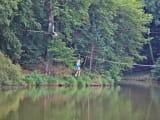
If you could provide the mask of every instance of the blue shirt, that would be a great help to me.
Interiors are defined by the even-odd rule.
[[[77,70],[80,70],[80,64],[78,63],[76,64]]]

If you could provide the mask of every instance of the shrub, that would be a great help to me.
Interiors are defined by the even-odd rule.
[[[72,76],[65,76],[67,77],[63,77],[62,80],[63,82],[69,85],[77,85],[77,80]]]
[[[51,83],[55,83],[56,82],[56,78],[51,76],[49,76],[45,74],[40,73],[36,71],[32,73],[33,74],[26,75],[25,79],[26,83],[34,85],[44,84]]]
[[[52,40],[49,47],[50,61],[58,63],[61,63],[67,66],[68,67],[72,68],[73,66],[74,61],[75,63],[74,50],[66,46],[66,43],[62,41],[62,39],[58,37],[59,38],[57,38],[54,40]]]
[[[7,84],[7,85],[11,84],[9,85],[14,84],[19,84],[23,83],[23,80],[24,76],[22,74],[20,66],[18,65],[13,64],[12,61],[1,52],[0,53],[0,83],[3,84]]]

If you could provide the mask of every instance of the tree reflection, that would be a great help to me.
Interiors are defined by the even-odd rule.
[[[23,99],[24,91],[15,91],[9,90],[11,91],[0,91],[0,120],[4,120],[8,115],[12,113],[17,112],[18,108],[19,108],[20,100],[21,100]],[[11,119],[14,120],[14,118]]]
[[[32,89],[15,92],[12,91],[0,92],[0,119],[7,120],[64,120],[120,120],[146,120],[150,119],[153,114],[153,107],[153,102],[149,108],[149,104],[145,104],[145,109],[140,107],[135,107],[135,103],[134,98],[128,99],[123,95],[120,94],[120,88],[84,88],[80,89],[76,88],[55,88],[53,89],[45,88],[43,89]],[[147,116],[147,109],[148,107],[149,116]],[[148,99],[148,103],[152,99]]]

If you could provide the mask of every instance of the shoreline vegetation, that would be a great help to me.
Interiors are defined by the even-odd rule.
[[[73,71],[75,72],[75,70],[60,66],[61,65],[52,66],[52,75],[46,75],[42,69],[41,67],[37,68],[38,71],[23,69],[18,65],[13,64],[11,60],[7,57],[4,54],[0,53],[0,60],[1,58],[0,67],[0,87],[6,86],[15,87],[28,87],[45,86],[72,87],[87,87],[91,86],[96,87],[108,86],[110,87],[114,85],[115,84],[125,85],[129,84],[138,85],[143,85],[147,86],[152,84],[153,83],[153,79],[151,73],[145,72],[146,73],[133,74],[129,74],[123,77],[121,81],[115,80],[110,78],[110,76],[104,76],[103,74],[93,73],[85,71],[82,71],[82,72],[81,76],[75,77]],[[155,81],[154,84],[156,83]]]
[[[37,72],[36,71],[29,74],[23,74],[23,79],[19,80],[19,82],[2,82],[0,83],[0,87],[2,87],[9,86],[14,88],[15,87],[28,87],[26,88],[35,87],[46,86],[51,87],[49,86],[54,87],[54,86],[57,87],[101,87],[106,86],[110,87],[114,85],[114,81],[112,80],[107,80],[101,76],[99,75],[90,74],[90,75],[85,74],[78,77],[73,76],[65,76],[60,78],[53,76],[49,76],[43,73]]]
[[[64,76],[60,78],[54,76],[50,76],[36,72],[34,72],[26,76],[25,80],[29,87],[30,86],[60,86],[58,87],[65,86],[67,87],[74,86],[86,87],[91,86],[112,86],[114,85],[114,81],[112,80],[107,80],[103,77],[100,75],[98,75],[86,73],[78,77],[73,76],[75,75],[69,76]]]
[[[105,0],[100,2],[95,0],[73,0],[72,2],[69,0],[41,0],[41,2],[34,0],[2,0],[0,6],[1,4],[0,10],[2,14],[0,18],[0,84],[1,86],[8,85],[36,86],[47,85],[70,86],[111,86],[122,79],[123,73],[127,73],[131,70],[136,71],[151,70],[156,79],[160,79],[160,59],[159,55],[160,47],[159,35],[160,17],[157,13],[159,9],[158,0],[150,2],[147,0],[119,0],[121,1],[113,0]],[[75,64],[78,59],[80,60],[81,74],[80,78],[78,75],[80,74],[79,67],[77,67],[77,77],[74,76],[75,72]]]
[[[78,77],[75,77],[71,71],[75,71],[68,68],[61,67],[61,69],[59,69],[59,67],[60,65],[55,67],[53,71],[52,75],[47,75],[40,69],[36,69],[40,71],[32,71],[24,69],[21,68],[20,65],[13,64],[11,60],[1,52],[0,53],[0,60],[1,58],[0,65],[0,86],[39,86],[43,85],[54,86],[96,86],[109,85],[109,86],[114,84],[114,80],[106,80],[105,76],[100,75],[92,73],[82,72],[82,75]],[[57,72],[54,72],[55,71]]]
[[[0,87],[5,86],[24,86],[28,87],[35,86],[73,86],[101,86],[108,85],[110,86],[114,84],[114,81],[112,80],[106,80],[105,77],[100,76],[102,75],[98,75],[91,73],[86,73],[82,72],[82,75],[78,77],[75,77],[70,71],[68,74],[69,69],[65,68],[62,69],[64,70],[60,70],[57,65],[55,71],[60,71],[58,72],[53,72],[57,75],[47,75],[41,71],[33,71],[21,69],[22,68],[18,65],[13,64],[11,60],[7,57],[4,54],[0,53],[1,62],[0,63],[0,83]]]
[[[121,78],[123,79],[115,84],[122,85],[132,85],[145,87],[158,86],[160,85],[160,81],[156,79],[150,71],[144,71],[142,72],[138,72],[137,74],[137,72],[130,74],[128,74]]]

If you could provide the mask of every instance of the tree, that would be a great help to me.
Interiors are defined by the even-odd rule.
[[[54,0],[52,3],[52,0],[43,0],[39,1],[33,0],[23,0],[19,1],[17,0],[13,1],[12,0],[5,4],[5,2],[1,2],[2,9],[4,17],[0,18],[0,25],[3,29],[0,30],[1,43],[0,48],[15,61],[21,57],[19,63],[25,67],[29,68],[30,64],[32,66],[40,62],[40,60],[52,60],[52,62],[59,62],[70,66],[73,60],[75,53],[77,57],[80,54],[81,57],[87,58],[86,63],[86,67],[90,69],[90,71],[96,71],[104,73],[106,72],[112,76],[115,72],[116,77],[124,69],[130,67],[135,60],[144,58],[139,53],[143,45],[149,41],[149,39],[145,38],[144,35],[148,30],[147,25],[151,20],[151,15],[144,12],[144,4],[143,0],[134,0],[130,1],[126,0],[118,0],[120,1],[112,0],[73,0],[75,1],[67,0]],[[51,27],[54,27],[54,30],[59,34],[58,38],[52,38],[51,33],[52,32]],[[119,63],[123,62],[129,63],[129,65],[120,64]],[[10,10],[6,15],[5,10]],[[50,53],[48,52],[48,48],[50,49]],[[69,60],[69,64],[65,62]],[[61,51],[66,51],[66,56],[65,53]],[[116,61],[118,64],[115,64]],[[74,50],[76,51],[74,54]]]
[[[105,58],[107,50],[109,51],[110,50],[109,43],[110,44],[112,44],[113,34],[115,27],[113,22],[112,22],[115,11],[112,2],[102,0],[101,2],[97,1],[96,1],[91,4],[90,5],[88,9],[89,19],[89,23],[82,26],[77,31],[77,36],[75,36],[75,45],[77,48],[79,53],[83,56],[88,56],[89,58],[89,69],[92,70],[92,68],[96,69],[96,67],[99,67],[100,61],[95,60],[95,58]],[[106,45],[106,41],[108,40],[109,45]],[[111,5],[112,7],[112,8],[110,7]]]
[[[97,0],[92,3],[89,7],[89,11],[88,12],[90,17],[89,18],[90,23],[86,25],[81,26],[77,33],[76,39],[80,38],[78,39],[80,40],[75,41],[75,45],[82,55],[88,55],[90,60],[89,63],[90,69],[92,69],[92,66],[98,66],[94,68],[99,71],[101,67],[102,69],[103,67],[103,71],[107,71],[111,73],[115,73],[117,76],[124,69],[131,66],[132,63],[137,59],[141,59],[144,57],[140,55],[139,51],[148,40],[142,35],[148,31],[148,29],[146,26],[151,20],[151,15],[147,14],[145,14],[143,9],[144,5],[145,4],[141,1],[129,1],[125,0],[115,1],[103,0],[99,1]],[[115,62],[109,62],[108,64],[108,61],[115,61],[120,64],[112,64]],[[120,63],[125,63],[123,62],[128,63],[130,64],[126,65]]]
[[[149,32],[148,37],[151,37],[152,39],[152,40],[147,46],[146,44],[142,52],[142,53],[146,55],[148,59],[147,60],[148,63],[152,63],[155,62],[151,59],[157,60],[157,59],[159,56],[159,51],[160,51],[159,47],[160,43],[160,39],[158,38],[160,38],[159,34],[160,30],[159,32],[160,26],[160,16],[159,14],[160,10],[159,6],[160,8],[160,2],[159,0],[155,0],[149,1],[150,0],[145,0],[145,10],[148,14],[149,13],[153,15],[153,19],[150,25],[149,24],[150,30],[150,34]],[[153,52],[153,56],[152,53],[150,56],[149,52],[150,54],[150,47],[151,49],[152,47],[151,52]]]
[[[29,0],[28,1],[22,0],[18,5],[17,15],[14,17],[12,27],[16,33],[17,37],[19,38],[22,45],[21,50],[22,48],[21,60],[20,58],[19,62],[23,67],[32,68],[34,67],[32,66],[38,63],[41,57],[43,53],[44,55],[44,47],[43,47],[45,43],[44,39],[44,35],[42,33],[38,32],[34,32],[35,30],[39,31],[42,30],[41,23],[37,20],[39,20],[38,17],[40,17],[36,15],[36,12],[40,10],[36,7],[40,7],[39,4],[35,5],[35,1]]]
[[[145,8],[146,12],[151,13],[153,15],[153,19],[152,23],[157,26],[160,25],[160,18],[159,20],[160,16],[159,14],[160,10],[160,7],[159,9],[160,5],[160,1],[158,0],[144,0],[145,2]]]
[[[19,65],[17,65],[13,64],[11,60],[5,55],[1,52],[0,53],[0,60],[1,58],[0,65],[0,84],[21,84],[23,79],[23,75],[21,73],[21,69]]]
[[[6,0],[4,1],[0,1],[0,12],[1,10],[0,25],[1,28],[0,33],[0,49],[6,53],[12,60],[16,62],[20,57],[21,51],[21,45],[20,41],[16,35],[15,31],[11,28],[14,16],[16,16],[16,11],[18,8],[18,6],[19,0]]]
[[[52,40],[49,48],[49,56],[50,56],[49,58],[51,62],[55,64],[56,63],[64,64],[65,65],[69,67],[72,67],[74,62],[75,62],[74,54],[74,50],[71,48],[66,47],[66,43],[65,42],[61,42],[63,41],[59,38],[55,38],[57,39]]]
[[[84,0],[83,2],[77,1],[72,2],[70,1],[63,1],[55,0],[53,3],[53,7],[52,11],[49,12],[50,9],[48,9],[51,3],[47,0],[41,0],[41,2],[33,0],[29,0],[31,1],[22,1],[19,6],[19,13],[21,13],[22,14],[15,19],[18,21],[15,21],[17,26],[16,27],[17,29],[21,29],[23,31],[18,34],[18,35],[21,40],[23,53],[21,57],[20,64],[26,67],[30,66],[31,65],[32,66],[38,62],[42,59],[46,58],[47,54],[47,50],[49,46],[51,40],[51,36],[48,31],[48,22],[49,22],[48,18],[50,15],[49,13],[53,14],[54,20],[53,19],[55,31],[61,34],[61,39],[66,43],[67,47],[72,47],[72,34],[75,28],[80,25],[86,22],[85,19],[88,15],[86,10],[89,3],[89,2]]]

